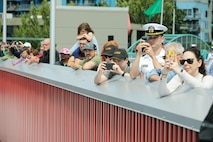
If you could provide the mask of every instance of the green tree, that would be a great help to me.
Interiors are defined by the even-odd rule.
[[[117,6],[120,7],[127,7],[128,5],[129,9],[130,19],[132,23],[143,24],[150,22],[153,22],[160,23],[161,14],[156,14],[152,16],[152,20],[150,21],[148,21],[148,16],[144,14],[144,11],[149,8],[153,3],[154,5],[155,0],[117,0]],[[183,19],[185,16],[183,11],[176,8],[175,3],[174,5],[174,0],[164,0],[164,4],[163,19],[163,24],[168,27],[168,32],[166,33],[172,33],[173,17],[173,10],[175,7],[176,15],[175,20],[177,24],[176,25],[176,32],[180,33],[179,34],[183,32],[179,29],[181,27],[179,26],[183,24]]]
[[[38,8],[38,11],[39,15],[42,15],[43,24],[42,28],[43,32],[42,36],[46,38],[50,36],[49,34],[50,26],[50,5],[47,0],[45,0],[41,3],[43,4]]]
[[[30,10],[30,13],[28,14],[23,14],[21,17],[22,24],[19,26],[14,28],[14,32],[13,36],[16,37],[35,38],[45,38],[49,37],[49,32],[50,18],[50,6],[47,0],[44,0],[41,5],[42,6],[36,7],[33,5]],[[33,48],[38,48],[40,43],[40,41],[31,41],[27,40],[33,45]],[[42,15],[42,19],[40,20],[39,21],[38,15]]]
[[[117,0],[117,6],[120,7],[129,7],[129,9],[130,19],[132,23],[147,23],[148,21],[148,17],[143,13],[146,9],[147,8],[151,5],[154,0]]]

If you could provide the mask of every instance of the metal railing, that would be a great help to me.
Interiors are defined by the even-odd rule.
[[[7,41],[14,41],[18,40],[25,41],[41,41],[45,39],[46,38],[36,38],[30,37],[32,38],[18,37],[7,37]],[[4,38],[0,37],[0,41],[1,40]]]
[[[164,36],[166,40],[167,43],[174,42],[178,42],[182,44],[183,46],[183,47],[187,48],[191,46],[192,44],[196,44],[199,49],[201,50],[201,53],[203,56],[205,60],[207,58],[207,54],[210,49],[210,45],[209,45],[204,41],[197,36],[196,35],[188,34],[164,34]],[[140,39],[138,40],[131,45],[128,49],[128,53],[129,57],[135,57],[136,55],[134,51],[135,46],[139,43]]]

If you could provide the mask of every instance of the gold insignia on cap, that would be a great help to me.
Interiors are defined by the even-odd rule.
[[[150,33],[154,33],[155,29],[153,26],[149,26],[151,27],[148,27],[148,32]]]
[[[113,53],[119,55],[122,53],[118,51],[116,52]]]
[[[110,49],[112,48],[108,47],[104,50],[112,50]]]

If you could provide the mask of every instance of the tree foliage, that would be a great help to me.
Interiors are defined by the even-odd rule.
[[[154,5],[155,0],[117,0],[117,6],[120,7],[129,7],[129,11],[131,23],[144,24],[150,22],[160,23],[161,14],[156,14],[152,16],[152,20],[150,21],[148,21],[148,16],[144,14],[144,11],[149,8],[153,3]],[[163,15],[163,24],[168,27],[168,32],[166,33],[172,33],[173,17],[173,9],[175,8],[176,13],[175,22],[176,23],[178,23],[175,28],[177,33],[182,33],[182,31],[180,29],[180,25],[182,25],[184,16],[185,16],[183,11],[176,8],[174,1],[175,0],[164,0],[164,5],[163,10],[164,8]]]
[[[16,37],[36,38],[45,38],[49,37],[50,18],[50,7],[48,2],[46,1],[48,0],[44,0],[41,5],[42,6],[36,7],[33,5],[30,10],[30,13],[28,14],[23,14],[21,17],[21,23],[23,23],[19,26],[14,28],[14,32],[13,36]],[[32,43],[33,47],[35,48],[39,47],[40,41],[31,41],[27,40]],[[42,19],[40,19],[39,20],[38,15],[42,15]]]
[[[48,36],[49,38],[50,21],[50,5],[47,0],[45,0],[41,3],[43,4],[38,8],[38,11],[39,15],[42,15],[43,25],[42,29],[43,31],[43,37],[47,38]]]

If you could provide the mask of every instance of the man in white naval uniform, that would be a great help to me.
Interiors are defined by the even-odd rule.
[[[148,23],[143,26],[147,39],[146,41],[142,39],[139,44],[138,47],[138,51],[136,55],[136,57],[132,64],[130,72],[130,76],[133,78],[135,78],[139,76],[146,79],[146,74],[148,74],[151,70],[156,69],[160,69],[164,63],[165,55],[165,51],[163,48],[164,43],[165,39],[163,35],[168,29],[166,26],[160,24],[154,23]],[[153,75],[152,78],[154,80],[158,80],[159,76],[160,75]]]

